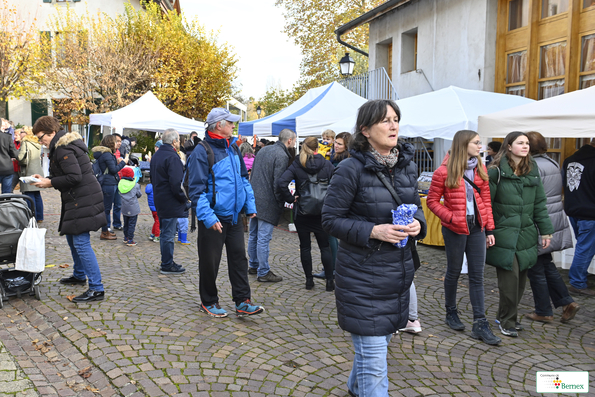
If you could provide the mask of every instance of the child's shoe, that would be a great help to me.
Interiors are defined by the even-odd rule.
[[[188,245],[192,244],[187,240],[187,233],[179,233],[178,236],[178,242],[179,242],[183,245]]]
[[[134,241],[132,240],[128,240],[130,241],[127,241],[126,245],[132,247],[137,245],[138,244]]]
[[[158,243],[160,242],[160,238],[159,236],[155,236],[153,240],[154,242]]]
[[[154,234],[150,234],[149,239],[150,240],[154,240],[155,236]]]

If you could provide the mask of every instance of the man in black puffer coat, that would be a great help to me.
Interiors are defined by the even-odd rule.
[[[73,302],[87,302],[104,299],[104,290],[98,263],[90,242],[90,231],[96,231],[106,224],[101,187],[93,173],[91,162],[87,154],[88,150],[80,135],[74,132],[68,133],[62,130],[58,120],[50,116],[43,116],[37,120],[33,128],[33,132],[42,144],[49,148],[50,168],[50,178],[44,178],[40,175],[33,175],[41,181],[34,185],[41,188],[53,187],[60,191],[62,204],[60,218],[59,228],[60,235],[65,235],[70,248],[74,263],[72,276],[59,281],[64,284],[85,285],[88,277],[89,288],[85,293],[74,298]]]

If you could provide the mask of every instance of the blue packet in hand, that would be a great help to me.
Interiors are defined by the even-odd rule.
[[[395,210],[391,210],[393,217],[393,225],[401,225],[405,226],[408,225],[414,221],[414,216],[418,209],[417,205],[413,204],[402,204]],[[400,247],[402,248],[406,246],[408,240],[408,236],[406,238],[394,244],[396,247]]]

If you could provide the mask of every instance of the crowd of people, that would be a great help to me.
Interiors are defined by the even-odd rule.
[[[325,130],[320,137],[305,138],[296,157],[297,135],[287,128],[281,131],[276,142],[243,142],[232,134],[239,117],[222,108],[214,108],[207,117],[204,140],[194,132],[183,143],[177,130],[167,128],[155,145],[155,153],[150,159],[150,183],[144,188],[154,222],[149,239],[160,244],[160,273],[173,276],[187,271],[173,259],[177,233],[179,243],[188,244],[189,214],[197,234],[200,310],[215,318],[229,315],[219,298],[217,279],[224,247],[236,316],[263,314],[264,307],[253,302],[249,276],[263,283],[282,282],[269,259],[269,245],[286,206],[292,206],[306,290],[315,288],[315,277],[325,280],[325,290],[335,294],[339,327],[351,334],[355,355],[347,385],[350,395],[388,396],[387,347],[395,331],[421,332],[413,277],[420,264],[414,242],[425,237],[427,228],[417,184],[418,170],[414,160],[415,146],[399,140],[400,108],[391,100],[373,100],[360,107],[354,134]],[[492,331],[488,317],[493,315],[502,335],[516,338],[523,329],[517,309],[529,278],[535,309],[524,316],[534,321],[553,322],[553,306],[562,308],[561,322],[571,321],[580,308],[570,294],[595,295],[587,285],[587,270],[595,252],[595,139],[565,160],[562,168],[548,156],[546,139],[537,132],[510,132],[502,143],[490,142],[486,164],[481,157],[481,140],[475,131],[463,130],[455,134],[450,151],[434,173],[427,198],[427,206],[441,221],[447,260],[444,287],[445,323],[455,331],[465,330],[457,303],[458,280],[466,257],[473,319],[471,336],[493,346],[502,342]],[[32,129],[12,130],[4,124],[0,139],[0,181],[2,193],[11,192],[17,177],[30,174],[40,181],[21,185],[21,191],[33,199],[37,221],[44,221],[40,189],[52,187],[60,191],[62,204],[58,229],[66,238],[74,261],[73,274],[60,283],[89,286],[74,302],[87,302],[105,299],[100,269],[91,245],[90,232],[101,229],[100,240],[117,240],[116,230],[123,230],[123,243],[134,248],[136,224],[140,213],[140,170],[131,151],[137,141],[116,134],[105,136],[100,144],[91,149],[95,162],[90,161],[87,147],[78,133],[63,131],[58,120],[47,115],[38,119]],[[487,313],[484,302],[484,264],[496,267],[500,301],[496,313]],[[577,239],[568,288],[553,262],[552,253],[572,247],[571,226]],[[311,233],[317,240],[323,271],[314,273]],[[410,220],[394,220],[392,209],[412,208]],[[42,166],[42,146],[49,152],[49,177],[44,177]],[[248,232],[248,248],[244,244],[244,232]]]

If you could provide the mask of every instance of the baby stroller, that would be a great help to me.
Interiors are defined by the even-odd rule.
[[[27,201],[31,203],[31,208],[35,208],[33,200],[29,197],[25,195],[7,194],[0,194],[0,308],[4,307],[2,302],[12,296],[16,296],[19,298],[24,294],[28,293],[35,296],[39,300],[41,299],[39,287],[42,278],[41,273],[33,273],[16,270],[8,264],[14,264],[16,260],[18,241],[23,231],[28,225],[31,218],[34,217],[34,210],[32,211],[27,204]]]

